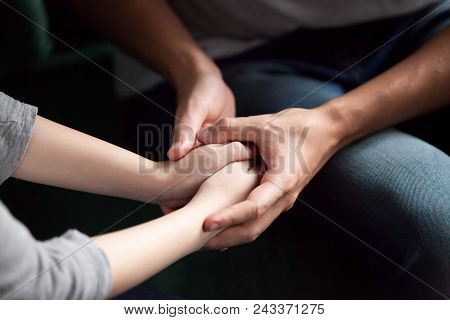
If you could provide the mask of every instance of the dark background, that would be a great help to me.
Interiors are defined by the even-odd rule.
[[[231,249],[225,252],[198,252],[175,264],[145,283],[145,287],[187,298],[279,299],[382,298],[401,298],[394,287],[386,287],[380,292],[379,283],[384,280],[382,273],[369,271],[374,265],[389,270],[394,267],[312,211],[298,204],[294,209],[280,217],[255,243]],[[0,3],[0,90],[17,99],[39,107],[39,115],[134,151],[137,145],[123,119],[126,111],[114,94],[112,77],[35,25]],[[37,239],[47,239],[59,235],[71,227],[91,235],[101,232],[139,206],[137,202],[50,187],[10,179],[0,187],[0,196],[15,216],[26,224]],[[101,66],[112,71],[112,47],[57,1],[7,1],[25,15],[65,41]],[[112,228],[115,230],[147,221],[162,214],[157,206],[147,205]]]

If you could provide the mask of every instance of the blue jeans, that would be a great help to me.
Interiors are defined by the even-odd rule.
[[[418,287],[413,285],[418,297],[443,297],[430,287],[449,297],[450,293],[450,158],[446,153],[416,137],[393,127],[362,139],[341,150],[325,165],[300,196],[305,203],[344,228],[403,268],[399,268],[388,276],[402,282],[402,286],[407,290],[409,282],[425,282]],[[316,30],[298,30],[284,37],[238,56],[219,62],[226,81],[236,96],[238,115],[244,116],[277,112],[293,104],[305,108],[314,108],[364,82],[388,68],[419,47],[431,37],[450,24],[450,12],[447,5],[447,10],[440,10],[429,19],[373,54],[347,72],[340,72],[431,11],[435,6],[405,17],[351,27]],[[448,111],[442,112],[446,117],[445,133],[438,133],[450,138]],[[414,297],[414,292],[399,294]],[[324,82],[336,76],[331,83]]]
[[[310,224],[310,234],[305,235],[305,241],[317,236],[317,224],[302,218],[302,211],[307,207],[329,223],[342,230],[341,237],[333,235],[333,239],[323,239],[337,244],[332,250],[339,250],[349,259],[360,259],[362,272],[376,274],[376,282],[369,287],[378,289],[379,294],[365,296],[383,298],[442,298],[450,295],[450,156],[429,143],[394,127],[364,138],[339,151],[320,171],[300,195],[301,202],[292,209],[299,218],[292,223]],[[301,29],[242,54],[217,62],[227,83],[235,94],[238,115],[243,116],[278,112],[301,99],[298,107],[313,108],[367,81],[413,52],[438,32],[450,24],[449,6],[444,10],[440,10],[348,71],[339,73],[431,11],[432,7],[402,17],[343,28],[312,30]],[[432,122],[432,129],[419,134],[450,152],[448,121],[440,113]],[[155,116],[155,108],[150,109],[140,97],[128,101],[127,114],[139,114],[140,120],[147,115],[161,123],[172,123],[173,119],[161,114]],[[167,83],[146,94],[165,106],[175,106],[174,95]],[[429,128],[417,122],[407,125],[405,129]],[[348,238],[359,244],[363,243],[358,250],[348,244]],[[307,256],[303,258],[306,265],[316,257]],[[280,219],[295,219],[290,215],[282,215]],[[328,283],[317,284],[326,291]],[[385,256],[374,261],[373,254]],[[440,130],[436,124],[445,123]],[[295,281],[296,275],[292,273],[291,278]],[[325,82],[335,76],[331,83]],[[448,110],[442,113],[448,117]]]

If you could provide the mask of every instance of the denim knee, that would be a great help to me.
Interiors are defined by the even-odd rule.
[[[302,75],[297,68],[295,64],[281,61],[261,61],[259,62],[242,62],[238,64],[226,67],[223,71],[225,80],[235,94],[238,115],[243,116],[271,113],[277,112],[290,107],[297,107],[312,108],[320,105],[344,93],[344,89],[339,85],[335,83],[326,83],[323,81]]]
[[[331,159],[313,180],[305,192],[305,196],[308,201],[343,226],[409,271],[448,294],[450,285],[450,157],[434,147],[419,139],[396,130],[390,129],[370,136],[357,142],[342,150]],[[399,274],[407,275],[399,268]]]

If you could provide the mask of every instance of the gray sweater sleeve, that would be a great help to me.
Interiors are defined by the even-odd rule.
[[[0,92],[0,184],[10,177],[15,170],[23,156],[28,145],[31,135],[35,119],[37,112],[37,108],[19,102]]]
[[[107,259],[101,250],[91,242],[89,237],[75,230],[70,230],[60,237],[55,238],[45,241],[37,241],[31,234],[26,227],[12,216],[4,205],[0,201],[0,298],[7,299],[97,299],[105,298],[109,292],[111,284],[111,274]],[[37,112],[36,108],[23,104],[12,99],[0,92],[0,183],[9,177],[20,163],[29,141]]]

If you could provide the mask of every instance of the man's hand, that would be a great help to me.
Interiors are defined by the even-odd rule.
[[[214,123],[223,118],[235,116],[235,103],[233,94],[223,80],[219,72],[208,72],[195,74],[183,81],[182,85],[177,88],[178,106],[176,114],[174,138],[172,146],[168,153],[169,159],[174,160],[178,159],[186,155],[196,144],[196,136],[201,127]]]
[[[209,231],[227,228],[207,243],[206,247],[212,249],[219,249],[253,241],[264,231],[281,212],[291,208],[300,192],[324,164],[340,148],[340,129],[338,125],[341,121],[330,114],[325,106],[314,110],[296,109],[288,109],[272,115],[264,115],[242,118],[229,118],[221,120],[216,124],[203,129],[198,133],[198,139],[203,143],[222,143],[228,141],[250,141],[256,144],[261,155],[268,168],[261,180],[260,184],[251,192],[246,200],[217,213],[207,218],[204,224],[204,230]]]
[[[255,142],[268,168],[259,186],[248,196],[247,200],[215,214],[207,219],[204,224],[204,230],[229,227],[207,243],[207,247],[215,249],[224,248],[253,240],[266,229],[282,210],[288,209],[303,188],[332,155],[345,145],[369,134],[439,108],[448,106],[450,99],[450,92],[447,87],[450,82],[450,27],[446,27],[425,45],[410,56],[364,84],[341,96],[329,101],[324,105],[312,110],[293,109],[273,115],[268,115],[244,118],[226,119],[198,133],[198,139],[203,143],[217,143],[236,140]]]
[[[168,153],[169,159],[174,160],[181,158],[194,148],[196,132],[204,125],[212,124],[224,117],[234,117],[235,113],[234,95],[222,79],[221,72],[214,62],[197,44],[166,0],[99,0],[95,1],[81,0],[65,0],[70,6],[115,43],[150,68],[159,71],[174,87],[177,93],[178,101],[173,146]]]

